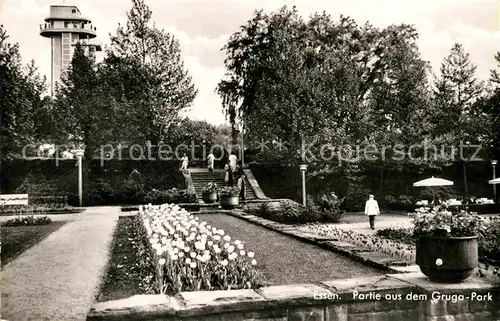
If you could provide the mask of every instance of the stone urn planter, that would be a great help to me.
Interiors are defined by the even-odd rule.
[[[211,191],[207,192],[203,192],[202,195],[202,200],[205,201],[203,202],[208,204],[212,203],[215,203],[217,200],[217,192],[215,191]]]
[[[486,228],[488,221],[474,213],[469,213],[464,211],[454,215],[447,209],[446,205],[441,205],[433,208],[418,208],[416,212],[411,214],[414,227],[414,234],[416,246],[416,263],[420,268],[421,272],[431,280],[436,282],[447,283],[455,283],[463,281],[472,275],[474,271],[479,265],[478,258],[478,235],[481,229]]]
[[[239,206],[239,196],[240,190],[236,187],[226,187],[220,191],[219,197],[219,201],[222,208],[227,209],[231,209],[235,208]]]
[[[416,264],[419,265],[421,272],[431,280],[436,282],[449,283],[461,282],[471,276],[478,265],[478,247],[477,236],[463,237],[437,237],[423,236],[416,240]]]
[[[218,188],[216,183],[210,182],[202,189],[202,198],[203,202],[208,204],[217,202],[217,192]]]
[[[222,208],[227,209],[231,209],[235,208],[239,206],[239,197],[237,196],[222,196],[221,194],[220,199],[220,204]]]

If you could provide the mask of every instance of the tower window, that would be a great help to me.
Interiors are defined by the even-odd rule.
[[[75,14],[76,12],[75,8],[74,10],[73,8],[72,13]]]

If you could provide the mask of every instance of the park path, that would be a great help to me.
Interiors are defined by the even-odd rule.
[[[366,222],[354,223],[349,223],[331,224],[337,228],[354,231],[362,234],[373,235],[379,230],[387,228],[409,228],[413,226],[411,222],[411,217],[404,215],[387,215],[382,213],[376,217],[375,222],[375,230],[371,229],[369,224],[368,217],[363,214],[358,215]]]
[[[16,259],[5,266],[0,273],[1,287],[1,319],[12,321],[23,320],[48,320],[55,321],[84,320],[93,302],[106,266],[108,259],[114,232],[120,211],[119,207],[94,207],[87,210],[40,242],[23,253]]]

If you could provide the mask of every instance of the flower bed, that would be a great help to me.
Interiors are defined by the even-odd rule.
[[[345,242],[374,251],[381,252],[406,261],[415,261],[415,246],[411,244],[404,244],[400,242],[379,237],[355,232],[350,230],[339,229],[332,225],[322,224],[309,224],[300,227],[300,230],[321,236],[327,236],[340,241]]]
[[[224,231],[211,226],[195,217],[185,210],[176,205],[166,205],[156,206],[148,205],[139,209],[139,214],[142,218],[154,256],[156,282],[160,293],[170,295],[185,291],[244,289],[257,288],[264,284],[264,278],[254,267],[257,263],[252,252],[247,252],[242,243],[238,240],[233,241],[229,235],[225,235]]]

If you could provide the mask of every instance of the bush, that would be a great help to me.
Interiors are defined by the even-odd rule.
[[[368,189],[360,185],[356,186],[353,186],[347,194],[341,208],[345,209],[343,210],[358,212],[363,211],[370,192]]]
[[[490,220],[490,222],[486,228],[484,232],[479,235],[479,255],[495,261],[498,263],[500,262],[500,219],[496,218]]]
[[[5,227],[20,226],[25,226],[42,225],[46,225],[51,223],[52,222],[50,218],[46,216],[40,217],[36,217],[32,215],[28,216],[17,217],[12,219],[7,220],[0,225]]]
[[[388,195],[384,197],[382,205],[388,209],[394,210],[413,211],[414,211],[415,207],[414,205],[415,201],[413,197],[411,196],[405,195],[401,195],[396,198],[397,197],[390,195]]]
[[[312,197],[308,195],[306,203],[308,205],[305,207],[294,201],[285,199],[279,201],[280,205],[277,207],[272,205],[274,203],[264,203],[258,210],[250,211],[252,214],[277,222],[289,224],[301,224],[315,222],[339,222],[343,214],[342,210],[335,208],[339,204],[327,199],[323,199],[318,202]]]
[[[139,203],[163,204],[170,203],[192,203],[196,202],[197,198],[196,199],[196,194],[188,190],[182,190],[173,188],[168,190],[160,190],[154,189],[146,193],[143,200]]]

